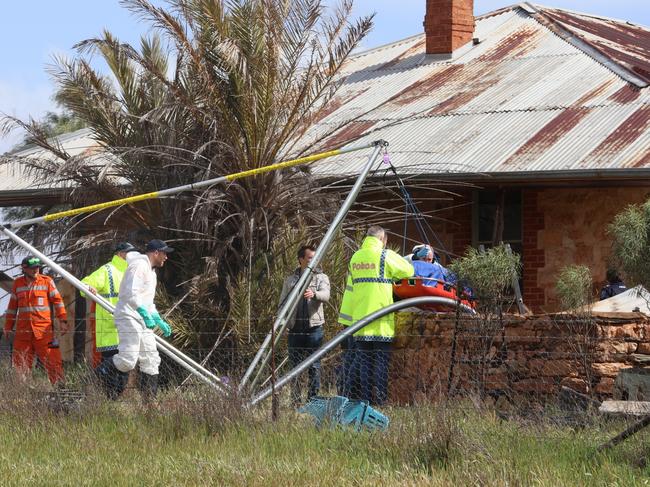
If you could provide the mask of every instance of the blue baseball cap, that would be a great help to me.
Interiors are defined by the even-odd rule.
[[[147,243],[145,251],[148,252],[161,251],[167,253],[171,253],[175,249],[169,246],[162,240],[157,239],[153,239]]]

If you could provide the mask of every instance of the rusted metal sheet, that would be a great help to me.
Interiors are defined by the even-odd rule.
[[[519,56],[523,56],[535,48],[539,38],[543,37],[543,32],[532,26],[526,26],[506,38],[487,53],[481,56],[481,60],[488,61],[500,61],[507,57]]]
[[[362,121],[358,122],[353,122],[349,124],[337,131],[331,136],[327,138],[323,144],[324,147],[338,148],[343,146],[351,141],[357,139],[369,129],[375,125],[375,122],[371,121]]]
[[[348,74],[352,72],[357,73],[364,70],[372,71],[388,61],[400,55],[417,43],[422,41],[424,35],[416,35],[390,44],[359,53],[354,59],[347,63],[343,68],[343,73]]]
[[[614,65],[622,60],[620,53],[639,55],[646,52],[645,38],[650,38],[648,30],[629,25],[632,32],[620,38],[622,45],[617,47],[614,32],[623,31],[629,26],[620,22],[593,20],[598,30],[589,23],[587,16],[554,10],[533,6],[528,8],[511,7],[477,18],[475,35],[482,41],[447,59],[418,54],[425,36],[410,38],[357,56],[345,67],[349,76],[342,87],[341,100],[354,95],[352,102],[339,104],[320,123],[309,129],[300,143],[324,149],[356,140],[366,142],[380,137],[390,142],[395,164],[404,172],[413,174],[476,173],[492,174],[579,171],[627,170],[633,168],[650,170],[650,129],[648,122],[650,88],[640,88],[629,64]],[[314,174],[332,176],[356,173],[361,160],[350,154],[342,162],[314,165]],[[602,33],[601,42],[620,52],[617,56],[605,60],[599,51],[581,49],[574,38],[590,29],[588,42],[598,45],[593,36]],[[567,30],[578,24],[582,27],[575,35]],[[634,73],[644,69],[642,60]],[[641,38],[637,47],[633,38]]]
[[[394,96],[388,99],[387,102],[394,105],[407,105],[427,94],[439,89],[453,78],[456,73],[464,68],[462,64],[453,64],[444,67],[439,71],[435,71],[412,84],[408,86]]]
[[[588,115],[589,111],[585,108],[573,107],[562,111],[534,135],[511,156],[502,164],[505,166],[513,165],[515,166],[520,165],[522,161],[537,159],[538,154],[543,153],[559,139],[572,130],[582,120]]]
[[[558,22],[614,60],[624,65],[650,83],[650,33],[646,28],[626,22],[566,12],[558,9],[545,8],[544,13],[554,20]]]
[[[614,80],[609,78],[608,80],[589,91],[576,100],[575,105],[578,106],[582,106],[587,104],[597,98],[601,95],[606,92],[609,87],[613,84]],[[614,94],[610,96],[610,99],[614,99],[615,95],[621,91],[629,87],[627,85],[620,89]]]
[[[616,102],[625,104],[627,103],[631,103],[637,100],[641,94],[641,90],[635,87],[628,85],[626,85],[611,95],[609,99]]]
[[[486,79],[475,83],[472,88],[465,91],[461,91],[456,93],[439,104],[427,113],[429,115],[435,115],[453,112],[458,110],[487,91],[498,83],[498,80],[494,79]]]
[[[384,64],[380,65],[376,70],[391,69],[397,67],[401,65],[404,65],[404,61],[406,61],[413,57],[420,57],[424,56],[424,52],[426,43],[426,39],[422,38],[406,50],[398,55],[394,58]]]
[[[369,89],[367,86],[366,87],[362,87],[356,90],[349,91],[344,94],[340,94],[333,97],[322,109],[318,111],[310,122],[310,123],[315,124],[319,122],[327,117],[343,106],[349,103]]]
[[[650,105],[643,105],[631,115],[600,143],[587,158],[584,164],[591,166],[596,165],[599,167],[607,166],[612,154],[620,153],[637,140],[642,134],[646,134],[650,132]],[[645,152],[645,157],[642,157],[640,162],[635,160],[634,164],[638,166],[641,161],[647,161],[647,156],[650,151],[650,147],[646,147]],[[639,155],[644,156],[640,152]]]

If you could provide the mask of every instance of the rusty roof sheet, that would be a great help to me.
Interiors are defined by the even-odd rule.
[[[475,35],[481,43],[460,50],[450,59],[424,55],[424,34],[356,55],[345,68],[346,79],[332,103],[301,139],[299,145],[311,152],[384,138],[389,141],[394,163],[406,173],[418,174],[443,173],[536,174],[567,171],[585,174],[614,170],[650,169],[650,89],[645,87],[643,62],[648,61],[646,41],[650,32],[642,27],[526,4],[505,9],[477,18]],[[332,161],[314,165],[313,172],[321,177],[357,174],[365,158],[364,154],[352,153]],[[603,27],[599,32],[593,25],[602,23],[628,33],[628,37],[618,36]],[[584,27],[580,32],[566,34],[577,23]],[[616,57],[603,48],[604,43],[619,53]],[[639,62],[629,60],[636,53]]]
[[[544,7],[543,12],[551,19],[616,62],[624,66],[646,81],[650,83],[650,31],[644,27],[627,22]]]

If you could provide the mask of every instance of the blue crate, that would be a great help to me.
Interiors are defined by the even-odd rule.
[[[369,405],[367,401],[359,400],[351,400],[346,404],[341,413],[340,423],[344,425],[353,425],[357,431],[363,428],[370,430],[387,430],[390,420],[384,415]]]
[[[378,429],[384,431],[388,428],[390,421],[388,417],[372,407],[368,406],[363,417],[361,421],[361,426],[371,430]]]
[[[345,426],[353,426],[358,432],[360,429],[362,420],[368,407],[368,403],[365,401],[355,400],[351,400],[346,403],[341,412],[339,422]]]
[[[315,419],[316,425],[319,427],[326,423],[332,426],[340,425],[353,427],[357,432],[364,428],[370,430],[386,430],[389,424],[389,419],[384,415],[369,405],[367,401],[357,400],[350,400],[342,396],[324,397],[319,396],[312,399],[309,403],[298,409],[298,412],[311,414]]]
[[[298,409],[298,412],[311,414],[315,419],[316,425],[320,427],[324,423],[337,424],[339,421],[340,413],[348,401],[346,397],[341,396],[325,397],[318,396],[313,398],[310,402]]]

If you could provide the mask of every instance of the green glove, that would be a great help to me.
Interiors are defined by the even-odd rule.
[[[168,323],[163,320],[157,312],[152,313],[152,317],[158,327],[162,332],[164,337],[168,337],[170,336],[172,332],[171,327]]]
[[[152,329],[156,326],[156,323],[145,307],[141,306],[136,310],[140,315],[143,319],[147,328]]]

